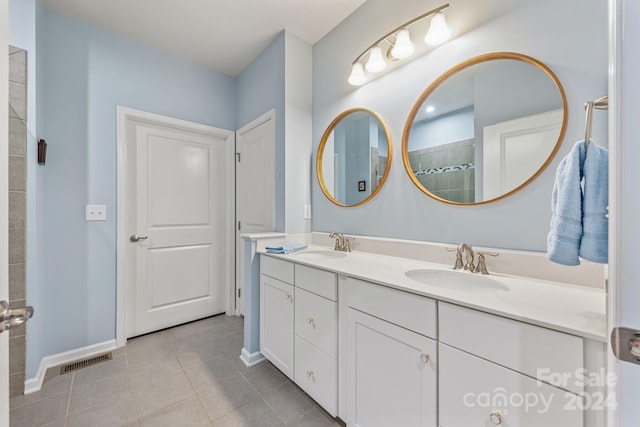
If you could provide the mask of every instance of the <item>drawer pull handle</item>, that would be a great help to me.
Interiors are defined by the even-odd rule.
[[[315,320],[312,318],[308,318],[307,321],[308,324],[311,325],[315,327]]]
[[[293,301],[293,297],[292,294],[287,294],[287,298],[289,301]]]
[[[501,412],[495,411],[490,414],[490,420],[496,425],[501,425],[502,423],[502,417],[500,413]]]
[[[428,354],[421,354],[420,359],[421,362],[427,364],[425,363],[429,363],[430,359],[430,355]]]
[[[314,372],[312,370],[308,370],[307,372],[307,376],[308,378],[312,378],[314,376]]]

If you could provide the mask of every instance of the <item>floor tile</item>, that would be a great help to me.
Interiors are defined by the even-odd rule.
[[[328,414],[322,410],[314,407],[311,411],[304,415],[301,419],[296,422],[295,427],[343,427],[346,425],[338,420],[333,418]]]
[[[193,388],[184,373],[180,373],[164,380],[156,382],[149,386],[135,391],[135,395],[138,411],[138,415],[142,418],[152,417],[169,406],[184,400],[196,398]]]
[[[168,407],[163,410],[156,413],[152,416],[141,418],[141,426],[159,427],[163,426],[172,427],[206,427],[213,426],[213,424],[201,406],[197,399],[183,401]]]
[[[268,393],[289,381],[290,380],[269,362],[265,362],[250,368],[243,374],[248,381],[252,384],[261,395],[264,395]]]
[[[10,415],[11,424],[14,426],[25,427],[40,427],[48,423],[56,422],[60,420],[65,420],[69,398],[69,393],[59,393],[16,408],[11,410]]]
[[[26,395],[13,396],[10,401],[11,405],[11,409],[40,400],[53,395],[65,392],[68,398],[70,393],[73,376],[73,374],[60,376],[58,375],[51,377],[45,377],[41,390],[38,392]]]
[[[87,367],[74,372],[74,387],[79,387],[120,374],[126,374],[127,370],[127,363],[126,358],[121,356],[108,361],[101,362],[92,366]]]
[[[126,371],[82,386],[72,387],[71,396],[69,403],[69,415],[75,415],[85,412],[99,410],[112,405],[121,403],[123,401],[128,401],[132,400],[133,396]]]
[[[284,426],[284,424],[263,400],[256,400],[247,404],[220,420],[215,422],[215,427],[273,427]]]
[[[315,408],[311,400],[304,392],[291,382],[288,382],[273,390],[263,397],[265,401],[272,409],[280,419],[288,425],[297,425],[306,414]]]
[[[243,376],[238,373],[228,376],[220,377],[210,376],[198,369],[188,373],[196,391],[205,409],[210,417],[214,422],[220,418],[252,401],[260,399],[259,395]]]
[[[99,409],[81,413],[69,416],[66,427],[133,427],[138,426],[138,418],[134,399],[125,399],[108,406],[103,407]]]

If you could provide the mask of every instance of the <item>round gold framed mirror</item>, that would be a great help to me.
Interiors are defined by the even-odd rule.
[[[558,150],[565,134],[568,114],[566,95],[558,78],[546,65],[531,57],[522,54],[509,52],[496,52],[475,57],[455,66],[437,78],[420,96],[414,105],[406,122],[403,134],[402,151],[404,166],[413,183],[428,196],[446,203],[458,205],[484,204],[504,198],[524,188],[546,168]]]
[[[342,112],[332,121],[323,134],[318,150],[316,162],[316,173],[322,191],[329,200],[338,206],[347,207],[359,206],[369,201],[379,192],[387,178],[392,160],[392,143],[389,131],[380,116],[373,111],[363,108],[354,108]]]

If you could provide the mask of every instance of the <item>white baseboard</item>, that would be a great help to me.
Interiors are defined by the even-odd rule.
[[[256,365],[266,360],[266,358],[259,352],[250,353],[243,347],[241,351],[241,355],[239,356],[242,361],[247,367],[251,367]]]
[[[44,357],[40,363],[35,377],[26,380],[24,394],[29,394],[37,392],[41,390],[47,370],[49,368],[89,357],[117,349],[116,340],[110,340],[104,342]]]

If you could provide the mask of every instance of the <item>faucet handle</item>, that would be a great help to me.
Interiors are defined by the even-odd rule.
[[[353,237],[345,237],[344,240],[344,251],[347,252],[351,252],[351,242],[355,241],[356,239]]]
[[[486,267],[485,255],[488,255],[493,257],[497,257],[500,253],[492,252],[478,252],[478,264],[474,271],[472,272],[484,274],[489,274],[489,273]]]
[[[453,267],[454,270],[463,269],[464,267],[462,259],[462,253],[459,248],[446,248],[444,249],[448,252],[456,252],[456,258],[455,263]]]

